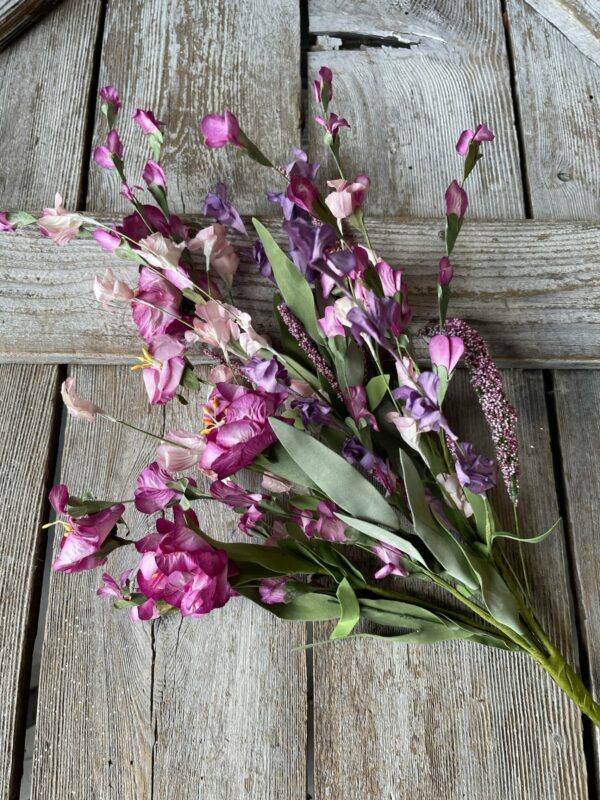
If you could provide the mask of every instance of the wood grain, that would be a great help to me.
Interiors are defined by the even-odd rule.
[[[126,144],[127,169],[133,183],[140,183],[141,170],[149,154],[139,129],[129,117],[135,107],[151,108],[167,127],[164,164],[169,181],[169,201],[174,212],[201,210],[206,192],[221,178],[231,187],[240,210],[251,213],[272,208],[263,194],[279,182],[239,152],[207,150],[197,127],[203,114],[222,113],[226,108],[235,113],[248,136],[262,146],[276,163],[287,163],[291,146],[300,142],[300,62],[299,9],[296,0],[271,0],[267,5],[256,2],[205,2],[194,0],[166,3],[161,0],[132,0],[126,3],[110,1],[108,5],[99,85],[113,83],[120,91],[124,105],[119,127]],[[113,175],[91,166],[89,197],[94,208],[112,210],[127,207],[116,188]],[[123,31],[127,29],[127,46],[123,47]]]
[[[153,626],[132,622],[126,611],[114,609],[110,600],[96,597],[102,569],[71,575],[53,573],[50,584],[39,693],[32,799],[39,800],[64,797],[151,798],[154,735],[151,712],[152,702]],[[132,498],[137,474],[152,460],[156,441],[101,419],[93,425],[67,417],[60,477],[74,495],[92,489],[97,498],[118,500]],[[118,367],[81,367],[73,371],[81,396],[91,397],[112,414],[159,435],[163,431],[163,410],[149,407],[137,375]],[[112,555],[106,568],[114,576],[136,563],[136,552],[125,548]],[[128,504],[125,515],[133,540],[145,534],[148,520]],[[55,533],[54,553],[59,540]]]
[[[579,712],[527,657],[479,648],[463,642],[421,647],[361,640],[330,644],[314,649],[316,746],[315,767],[316,797],[325,798],[393,797],[399,800],[420,797],[437,800],[471,797],[483,800],[535,798],[574,800],[587,798],[586,771],[582,744]],[[520,410],[520,437],[523,466],[523,482],[520,518],[526,536],[544,529],[558,518],[542,377],[540,372],[505,372],[509,396]],[[530,553],[527,561],[538,612],[566,651],[573,653],[564,535],[560,532]],[[489,455],[491,447],[465,374],[457,374],[449,397],[453,416],[461,421],[461,432]],[[508,500],[503,496],[503,513],[508,516]],[[320,625],[320,639],[328,633]]]
[[[0,605],[2,612],[0,619],[0,696],[4,698],[0,712],[0,796],[3,800],[17,796],[22,766],[24,727],[28,693],[29,667],[36,625],[37,608],[47,534],[41,529],[47,510],[46,496],[49,476],[56,453],[55,424],[60,402],[58,392],[58,371],[56,367],[0,366],[0,406],[2,410],[2,434],[0,442],[0,502],[3,510],[0,525]]]
[[[526,0],[527,4],[540,14],[570,42],[574,48],[600,67],[600,10],[595,0]]]
[[[529,4],[520,0],[508,0],[508,29],[514,54],[515,76],[526,165],[527,180],[532,212],[535,217],[569,220],[574,219],[597,219],[600,212],[600,163],[598,159],[600,144],[600,67],[591,61]]]
[[[562,365],[591,366],[600,364],[600,228],[593,223],[493,222],[466,222],[455,252],[456,271],[450,313],[473,321],[489,341],[494,355],[504,363],[524,365]],[[117,261],[89,241],[72,242],[67,248],[57,248],[35,232],[24,232],[0,237],[0,279],[4,282],[0,300],[0,361],[130,362],[140,347],[127,307],[108,313],[99,308],[92,294],[93,276],[110,266],[134,284],[137,270],[124,261]],[[435,315],[436,266],[443,247],[438,221],[368,220],[372,242],[382,256],[406,271],[416,328]],[[234,300],[242,308],[251,310],[258,326],[273,334],[271,285],[258,274],[253,264],[243,263],[234,284]],[[268,224],[281,241],[278,223]],[[31,315],[33,305],[38,313]]]
[[[0,50],[13,39],[20,35],[23,31],[36,21],[54,5],[61,0],[0,0]]]
[[[496,132],[496,141],[485,149],[485,158],[469,180],[467,188],[474,217],[491,219],[522,216],[523,205],[509,76],[501,18],[497,0],[471,0],[467,2],[349,3],[312,0],[309,6],[310,31],[352,32],[357,35],[379,36],[384,32],[422,31],[426,34],[408,48],[370,47],[368,37],[361,50],[309,53],[309,75],[315,74],[324,63],[335,71],[333,110],[350,121],[352,131],[342,131],[341,157],[347,175],[369,173],[372,183],[366,208],[369,213],[390,216],[432,216],[443,213],[443,195],[450,181],[462,173],[462,160],[455,151],[455,143],[461,131],[483,121]],[[312,155],[334,174],[335,170],[322,145],[322,130],[312,122],[312,113],[308,129]]]

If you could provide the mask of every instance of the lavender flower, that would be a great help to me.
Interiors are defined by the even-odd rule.
[[[269,359],[262,359],[257,356],[253,356],[241,370],[245,376],[258,388],[270,393],[281,392],[286,390],[290,383],[290,379],[286,370],[276,357]]]
[[[338,235],[332,225],[314,226],[311,221],[298,216],[294,219],[286,221],[282,227],[289,238],[290,248],[290,258],[309,282],[314,281],[319,272],[319,267],[324,265],[323,261],[325,252],[337,245]]]
[[[344,444],[342,450],[342,455],[350,464],[359,466],[369,473],[374,469],[377,459],[360,441],[357,437],[350,437]]]
[[[306,427],[312,424],[319,425],[331,426],[333,413],[331,407],[324,402],[313,397],[307,398],[299,398],[292,401],[291,407],[298,412],[302,424]]]
[[[273,283],[275,283],[272,267],[266,255],[264,248],[260,240],[256,240],[249,255],[256,264],[261,275]]]
[[[203,214],[207,217],[212,218],[223,224],[228,225],[246,236],[248,234],[239,214],[232,204],[227,201],[227,189],[224,183],[220,182],[216,184],[215,192],[207,192],[204,205]]]
[[[422,432],[432,431],[436,432],[443,429],[450,433],[449,425],[442,414],[438,404],[437,393],[439,379],[433,372],[422,372],[417,381],[420,391],[409,386],[403,386],[393,391],[393,398],[403,400],[405,404],[405,413],[411,417],[417,422],[418,430]]]
[[[473,494],[482,494],[495,486],[497,475],[497,466],[495,461],[473,453],[473,444],[464,442],[457,445],[455,451],[456,457],[455,464],[457,476],[462,487],[467,487]]]

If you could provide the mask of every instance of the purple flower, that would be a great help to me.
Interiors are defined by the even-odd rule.
[[[123,155],[123,146],[116,130],[112,129],[107,136],[106,145],[96,147],[93,153],[93,159],[101,168],[108,169],[113,169],[115,166],[114,159],[122,159]]]
[[[204,116],[200,124],[200,129],[205,141],[205,145],[210,148],[220,148],[229,143],[243,149],[245,145],[240,140],[241,129],[235,116],[226,109],[224,116],[213,114]]]
[[[143,351],[143,356],[139,358],[140,364],[136,365],[131,369],[141,369],[147,394],[151,404],[164,405],[173,399],[180,384],[185,367],[185,360],[183,356],[186,349],[185,345],[169,334],[162,334],[155,337]]]
[[[338,510],[337,506],[331,501],[321,501],[317,507],[318,518],[312,526],[312,537],[322,539],[328,541],[341,542],[346,541],[346,525],[334,515]]]
[[[0,212],[0,231],[5,232],[13,232],[16,230],[16,226],[9,221],[7,216],[7,212]]]
[[[112,106],[113,114],[117,113],[121,107],[120,99],[117,90],[111,85],[103,86],[99,91],[99,96],[102,102],[109,106]]]
[[[372,547],[372,551],[383,562],[383,566],[373,575],[377,579],[382,579],[391,575],[402,577],[406,577],[409,573],[400,563],[400,559],[405,555],[402,552],[393,546],[388,544],[383,544]]]
[[[115,232],[108,231],[103,229],[97,229],[92,232],[92,237],[102,248],[108,252],[113,252],[118,248],[121,243],[121,236]]]
[[[155,461],[144,469],[138,477],[134,496],[136,509],[145,514],[152,514],[167,507],[172,500],[181,497],[181,493],[167,486],[168,482],[173,482],[174,478]]]
[[[466,192],[454,179],[445,192],[445,212],[446,216],[455,215],[461,220],[464,216],[468,208],[468,200]]]
[[[292,201],[297,206],[309,213],[313,213],[313,207],[319,195],[317,187],[307,178],[296,174],[291,177],[286,193],[288,199]]]
[[[270,393],[287,391],[286,390],[290,383],[290,379],[286,370],[276,357],[269,359],[262,359],[258,356],[253,356],[242,369],[243,374],[258,388]]]
[[[344,336],[345,334],[344,328],[337,318],[334,306],[326,306],[323,317],[318,320],[320,328],[325,335],[329,337],[338,336]]]
[[[285,220],[292,220],[300,215],[304,216],[306,213],[296,206],[294,202],[288,198],[285,192],[276,192],[268,191],[266,195],[269,202],[279,205],[281,207],[283,214]]]
[[[204,216],[215,219],[221,224],[228,225],[246,236],[248,234],[239,214],[232,204],[227,201],[227,189],[224,183],[220,182],[216,184],[215,192],[208,192],[205,199],[203,211]]]
[[[236,509],[249,509],[262,501],[264,497],[259,493],[249,493],[246,489],[230,480],[217,480],[212,483],[210,487],[211,494],[221,502],[230,507]]]
[[[319,170],[321,164],[309,162],[307,153],[299,148],[293,147],[292,151],[296,158],[284,168],[286,175],[290,178],[298,175],[308,179],[314,181]]]
[[[147,343],[151,342],[157,335],[176,331],[180,325],[178,320],[182,299],[182,295],[179,289],[168,280],[147,267],[143,267],[140,273],[137,295],[137,299],[141,300],[151,305],[136,302],[132,303],[132,316],[140,334]]]
[[[322,103],[326,109],[333,96],[332,82],[333,76],[332,70],[329,68],[324,66],[319,69],[319,79],[313,82],[315,97],[317,103]]]
[[[251,536],[257,524],[263,517],[262,512],[255,506],[251,506],[240,518],[238,522],[238,528],[247,535]]]
[[[342,455],[350,464],[357,465],[364,469],[365,471],[370,473],[375,466],[376,458],[360,441],[357,437],[352,437],[346,440],[342,448]]]
[[[417,422],[418,430],[422,432],[432,431],[437,432],[442,428],[449,431],[448,425],[439,408],[437,398],[437,391],[440,379],[432,372],[421,372],[417,382],[420,389],[415,389],[408,386],[403,386],[393,391],[393,398],[403,400],[405,404],[405,413],[411,417]]]
[[[440,259],[438,271],[438,281],[441,286],[445,286],[449,285],[453,278],[454,270],[452,265],[448,257],[446,255]]]
[[[155,185],[164,188],[166,187],[166,176],[162,167],[155,161],[151,159],[145,165],[142,176],[148,186]]]
[[[259,272],[262,276],[275,283],[272,267],[267,257],[263,246],[261,240],[256,240],[252,248],[251,257],[258,267]]]
[[[468,129],[462,132],[456,144],[456,150],[459,155],[466,156],[468,152],[471,141],[478,145],[484,141],[493,141],[495,137],[493,133],[485,124],[481,124],[476,127],[475,131]]]
[[[347,313],[347,318],[351,325],[352,334],[357,342],[362,345],[362,334],[367,335],[383,347],[390,348],[385,338],[389,332],[395,337],[400,336],[413,317],[407,299],[403,297],[403,302],[399,303],[390,297],[377,298],[373,292],[365,290],[363,300],[363,308],[356,306]]]
[[[324,253],[337,244],[338,236],[333,226],[326,224],[316,227],[310,221],[299,217],[283,223],[282,228],[289,237],[290,247],[290,258],[309,282],[314,281],[318,274],[318,270],[324,266]]]
[[[323,401],[313,397],[303,398],[294,399],[291,403],[291,407],[298,412],[301,421],[305,428],[312,424],[319,425],[331,426],[333,421],[333,413],[331,408]]]
[[[98,596],[111,597],[117,600],[125,599],[126,600],[130,598],[130,593],[128,589],[129,580],[132,570],[128,569],[121,573],[118,584],[107,572],[103,573],[102,578],[103,583],[101,587],[97,589],[96,593]]]
[[[152,134],[160,132],[160,129],[163,124],[161,121],[157,120],[153,112],[149,110],[137,109],[132,115],[133,120],[139,125],[145,134]]]
[[[343,395],[346,406],[355,422],[358,423],[363,419],[377,432],[379,429],[375,418],[368,408],[366,390],[361,384],[355,386],[351,386],[344,390]]]
[[[429,341],[429,353],[432,364],[438,367],[443,367],[449,375],[453,371],[464,352],[464,345],[461,337],[451,336],[447,336],[443,334],[438,334]]]
[[[386,297],[394,298],[398,294],[407,292],[406,284],[403,280],[402,271],[392,268],[387,262],[379,261],[375,266],[381,282],[383,293]]]
[[[284,603],[286,599],[285,583],[291,579],[287,576],[281,576],[279,577],[261,579],[259,586],[259,594],[263,603],[268,604]]]
[[[465,442],[458,443],[455,450],[456,458],[455,462],[456,472],[461,486],[467,488],[475,494],[482,494],[495,486],[497,477],[497,466],[495,461],[473,453],[473,445]]]
[[[334,138],[336,137],[341,127],[351,127],[345,118],[340,118],[336,113],[330,113],[327,119],[324,118],[318,115],[315,116],[315,121],[320,125],[325,128],[327,132]]]

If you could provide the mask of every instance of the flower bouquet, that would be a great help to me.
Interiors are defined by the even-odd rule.
[[[0,213],[0,228],[6,231],[33,224],[58,245],[91,236],[103,250],[139,265],[137,286],[132,288],[109,271],[95,279],[94,293],[104,307],[126,302],[144,344],[137,363],[150,403],[161,406],[175,400],[198,409],[196,430],[172,430],[159,439],[155,460],[140,473],[131,499],[117,502],[55,485],[49,497],[63,533],[53,570],[71,574],[105,565],[116,548],[129,547],[133,566],[116,579],[105,571],[99,593],[140,621],[170,614],[199,617],[242,597],[287,620],[333,621],[331,640],[366,634],[400,642],[428,644],[456,639],[529,654],[598,726],[600,708],[537,621],[522,568],[512,566],[503,549],[507,539],[534,545],[553,531],[525,539],[518,532],[519,463],[515,412],[506,399],[502,379],[481,336],[463,320],[446,318],[453,276],[452,253],[469,205],[464,185],[494,135],[484,124],[462,132],[456,145],[463,172],[445,191],[445,251],[439,260],[437,315],[427,328],[413,332],[406,276],[378,256],[370,243],[364,212],[370,182],[366,175],[346,176],[339,144],[348,122],[331,111],[333,73],[324,66],[313,85],[326,144],[339,173],[322,193],[317,184],[318,167],[298,148],[288,166],[276,166],[241,128],[233,113],[205,116],[199,125],[208,148],[231,147],[269,169],[279,184],[267,197],[282,213],[286,253],[261,221],[251,220],[258,238],[246,248],[265,280],[273,282],[273,314],[280,330],[277,344],[255,330],[250,315],[233,304],[232,287],[240,256],[228,239],[229,228],[247,237],[246,225],[230,202],[223,184],[207,195],[203,214],[213,223],[194,231],[169,209],[167,181],[161,162],[163,126],[150,110],[133,113],[152,155],[142,171],[145,188],[128,182],[116,123],[121,102],[110,85],[99,92],[109,133],[92,155],[99,167],[113,172],[134,211],[113,227],[86,215],[66,211],[60,198],[38,218],[23,212]],[[463,360],[495,445],[494,459],[481,454],[448,423],[443,402],[459,361]],[[225,504],[239,515],[238,527],[248,540],[216,541],[192,507],[209,501]],[[117,424],[129,424],[77,395],[72,377],[61,388],[70,414],[93,423],[99,417]],[[502,481],[515,509],[515,530],[500,529],[487,493]],[[148,534],[132,542],[125,521],[127,502],[148,516]],[[188,357],[195,351],[212,363],[207,385]],[[428,343],[428,364],[419,366],[413,350],[417,337]],[[438,588],[425,599],[415,589],[421,580]],[[142,199],[146,189],[155,203]]]

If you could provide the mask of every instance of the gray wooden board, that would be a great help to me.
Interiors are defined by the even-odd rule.
[[[473,321],[489,342],[495,357],[508,364],[594,366],[600,362],[600,228],[592,223],[551,223],[524,221],[466,222],[455,251],[456,269],[450,313]],[[0,298],[0,361],[130,362],[139,349],[139,340],[131,323],[128,308],[118,308],[111,313],[101,310],[92,293],[93,276],[112,266],[117,274],[135,283],[136,267],[102,252],[92,241],[78,241],[59,249],[33,231],[0,236],[0,275],[5,283]],[[383,257],[406,272],[416,327],[435,316],[437,263],[443,250],[439,221],[366,220],[374,245]],[[254,264],[244,262],[234,282],[234,301],[243,309],[252,311],[257,326],[273,334],[272,286],[259,275]],[[278,223],[268,224],[282,242]],[[39,313],[30,314],[33,303]]]
[[[315,788],[317,797],[354,799],[388,797],[398,800],[420,797],[437,800],[471,797],[483,800],[537,798],[548,800],[588,798],[579,711],[526,656],[485,649],[462,642],[420,647],[356,639],[315,648]],[[542,531],[558,518],[542,373],[506,371],[508,395],[520,410],[520,439],[523,464],[523,483],[520,515],[524,536]],[[562,530],[526,555],[529,575],[541,618],[568,655],[572,655],[572,630],[566,558]],[[454,427],[485,452],[491,453],[491,445],[464,372],[456,376],[449,398]],[[510,517],[507,498],[502,490],[500,499],[504,517]],[[317,639],[328,635],[328,626],[318,625]]]
[[[0,48],[4,47],[10,41],[21,33],[60,0],[0,0]]]
[[[3,511],[0,526],[0,657],[0,695],[3,699],[0,715],[0,798],[6,800],[15,796],[18,791],[28,691],[28,669],[36,622],[35,607],[43,569],[45,534],[41,529],[46,511],[46,493],[57,444],[53,435],[59,404],[57,367],[18,365],[3,365],[0,369],[0,405],[2,415],[0,445],[0,501]]]

